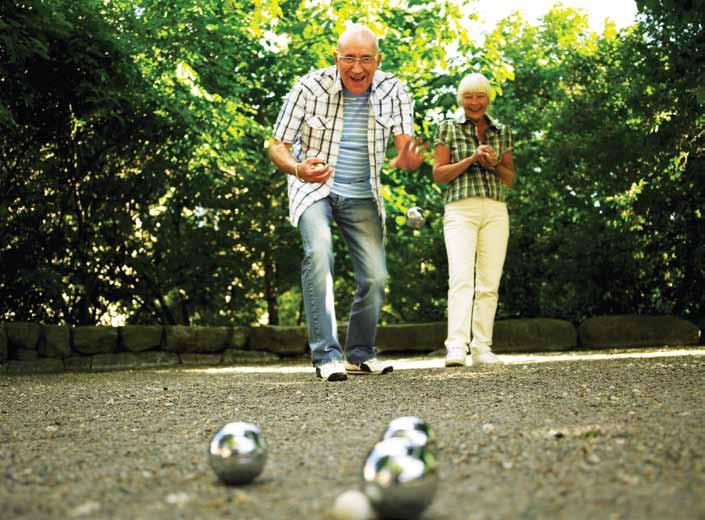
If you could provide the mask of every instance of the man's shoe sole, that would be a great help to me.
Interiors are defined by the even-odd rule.
[[[346,369],[349,373],[357,375],[384,375],[393,372],[393,366],[388,366],[384,368],[381,372],[372,372],[366,364],[362,363],[359,367],[355,366],[354,368],[350,366],[346,366]]]
[[[445,367],[461,367],[465,366],[466,362],[464,361],[460,362],[462,361],[452,360],[454,361],[445,361]]]
[[[342,381],[346,381],[348,378],[346,373],[342,372],[337,372],[332,374],[325,380],[331,382]],[[318,378],[323,379],[319,368],[316,368],[316,374]]]

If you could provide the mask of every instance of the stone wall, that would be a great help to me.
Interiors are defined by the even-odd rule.
[[[246,365],[276,362],[287,356],[307,356],[307,336],[305,327],[280,327],[276,326],[242,327],[133,326],[116,327],[44,325],[14,322],[0,324],[0,373],[21,373],[193,366]],[[584,349],[696,345],[702,340],[700,328],[691,322],[672,316],[642,316],[629,315],[593,317],[584,321],[577,329],[568,321],[544,318],[504,320],[496,321],[493,350],[498,353],[565,351]],[[429,353],[442,352],[446,331],[446,322],[381,326],[377,336],[378,350],[382,353],[406,352]],[[346,328],[343,324],[339,329],[339,336],[344,343]]]

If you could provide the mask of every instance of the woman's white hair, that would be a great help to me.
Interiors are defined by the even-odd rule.
[[[458,87],[457,96],[457,100],[459,104],[462,104],[462,98],[464,93],[471,92],[482,92],[486,94],[491,101],[491,88],[489,80],[483,75],[479,73],[470,73],[462,79]]]

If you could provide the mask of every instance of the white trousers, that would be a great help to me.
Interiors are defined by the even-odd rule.
[[[449,203],[445,206],[444,223],[444,235],[449,267],[448,316],[448,333],[445,345],[448,350],[466,349],[468,344],[473,351],[483,352],[491,349],[494,321],[498,298],[498,291],[506,253],[509,234],[509,220],[506,204],[488,198],[473,197]]]

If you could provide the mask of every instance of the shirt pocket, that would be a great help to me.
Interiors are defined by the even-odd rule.
[[[395,122],[392,116],[375,114],[375,148],[376,154],[382,154],[382,158],[386,150],[387,144]]]
[[[333,118],[328,116],[328,118],[316,115],[312,115],[306,119],[306,124],[313,130],[321,130],[328,129],[332,128],[333,124]]]
[[[395,122],[393,118],[391,116],[387,115],[376,115],[375,117],[377,124],[387,130],[391,130],[391,129]]]
[[[307,152],[307,157],[311,156],[315,156],[323,149],[324,145],[331,142],[334,124],[334,118],[314,115],[305,119],[305,128],[302,136]]]

